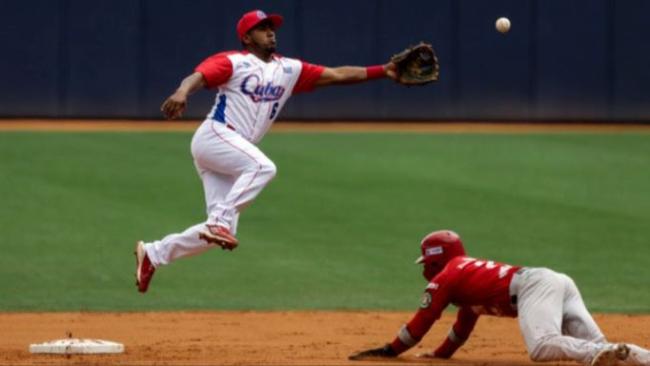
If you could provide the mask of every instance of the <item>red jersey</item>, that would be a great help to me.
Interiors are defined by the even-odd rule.
[[[499,316],[516,317],[517,313],[511,302],[509,286],[514,274],[520,267],[462,256],[450,260],[443,270],[430,281],[425,290],[420,308],[413,318],[405,325],[392,343],[393,348],[398,354],[415,345],[425,335],[447,306],[453,304],[459,308],[457,319],[447,339],[435,352],[437,357],[450,357],[455,351],[469,336],[478,318],[482,314]]]

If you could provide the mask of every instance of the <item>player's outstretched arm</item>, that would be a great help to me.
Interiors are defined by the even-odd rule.
[[[450,330],[447,337],[439,347],[432,352],[428,353],[419,354],[418,357],[425,358],[441,358],[446,359],[451,358],[456,351],[462,346],[469,337],[475,326],[479,317],[469,307],[463,307],[458,310],[457,319]]]
[[[319,87],[331,85],[358,83],[375,79],[386,78],[396,79],[396,68],[394,63],[390,62],[388,64],[366,67],[354,66],[345,66],[330,68],[331,67],[326,67],[317,81],[314,86]]]
[[[203,88],[205,85],[205,81],[202,74],[198,72],[194,72],[194,73],[184,78],[177,90],[169,97],[164,102],[161,107],[161,110],[167,119],[175,119],[181,117],[187,105],[187,97],[192,93],[199,89]]]

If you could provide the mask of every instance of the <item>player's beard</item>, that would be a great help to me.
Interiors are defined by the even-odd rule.
[[[257,51],[270,56],[272,54],[276,52],[276,47],[277,43],[273,43],[273,45],[271,42],[265,43],[255,42],[254,40],[253,47],[254,48],[260,51]]]
[[[270,53],[268,54],[276,53],[277,41],[273,42],[274,43],[268,42],[266,45],[259,47],[265,50],[263,51]]]

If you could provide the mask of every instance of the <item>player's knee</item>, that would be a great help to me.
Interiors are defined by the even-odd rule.
[[[577,286],[575,282],[571,277],[567,276],[566,275],[566,280],[568,285],[573,288],[576,289],[577,289]]]
[[[269,160],[260,164],[259,171],[260,169],[260,174],[266,176],[268,180],[272,179],[276,176],[277,172],[277,168],[275,164],[271,161]]]
[[[577,286],[572,278],[565,274],[560,274],[560,277],[565,285],[565,287],[569,290],[573,292],[577,292],[578,290]]]
[[[573,280],[567,275],[563,273],[558,273],[559,277],[566,283],[569,284],[573,283]]]

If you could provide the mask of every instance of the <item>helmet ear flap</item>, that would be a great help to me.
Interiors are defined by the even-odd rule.
[[[442,269],[438,262],[431,262],[429,263],[424,263],[423,267],[423,275],[427,281],[431,281]]]

